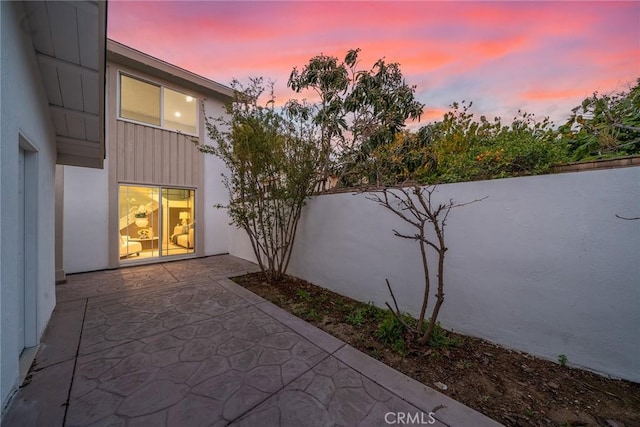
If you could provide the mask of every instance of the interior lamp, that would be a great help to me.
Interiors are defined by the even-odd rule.
[[[184,226],[187,225],[187,221],[190,217],[190,213],[185,211],[179,213],[179,218],[182,222],[183,227]]]

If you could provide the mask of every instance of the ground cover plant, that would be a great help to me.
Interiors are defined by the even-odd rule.
[[[268,284],[260,273],[233,278],[235,282],[369,355],[415,379],[508,426],[640,426],[640,384],[606,378],[587,371],[569,368],[571,361],[559,354],[556,363],[504,348],[483,340],[450,332],[436,325],[427,347],[414,344],[403,325],[394,315],[371,304],[359,302],[289,276],[276,285]],[[404,323],[415,324],[415,320],[403,313]]]

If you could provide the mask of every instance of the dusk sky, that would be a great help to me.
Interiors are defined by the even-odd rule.
[[[417,86],[416,97],[426,106],[420,125],[440,118],[453,101],[473,101],[475,114],[498,115],[510,120],[520,108],[539,117],[548,116],[558,124],[565,120],[571,109],[595,91],[605,93],[627,89],[640,75],[640,2],[334,2],[312,1],[282,2],[207,1],[195,2],[135,2],[110,0],[108,16],[108,37],[151,55],[226,85],[234,78],[244,81],[250,76],[262,76],[276,81],[276,96],[280,102],[300,97],[285,86],[292,67],[302,68],[310,58],[321,53],[343,58],[349,48],[361,48],[360,68],[370,68],[378,58],[399,63],[408,83]]]

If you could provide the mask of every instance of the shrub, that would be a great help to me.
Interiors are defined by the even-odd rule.
[[[391,346],[393,350],[399,353],[404,353],[406,349],[406,343],[405,345],[404,335],[406,331],[405,327],[391,312],[387,312],[386,316],[378,326],[377,335],[378,340],[383,344]]]

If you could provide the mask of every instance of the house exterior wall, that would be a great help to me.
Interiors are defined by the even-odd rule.
[[[107,195],[109,190],[108,175],[109,159],[105,159],[104,169],[93,169],[70,166],[64,166],[63,215],[63,261],[65,274],[106,269],[109,265],[109,240],[108,236],[109,206]]]
[[[31,262],[36,272],[31,279],[34,288],[35,308],[34,342],[24,344],[35,345],[43,332],[55,304],[54,220],[55,166],[56,154],[54,134],[48,109],[47,101],[29,33],[24,25],[25,19],[23,5],[18,2],[0,2],[0,78],[2,82],[0,96],[0,192],[2,196],[0,222],[0,302],[0,400],[3,408],[17,386],[20,350],[17,335],[18,313],[17,306],[19,299],[17,286],[19,262],[16,246],[22,239],[15,224],[19,223],[18,192],[18,162],[20,137],[38,151],[32,154],[38,172],[32,177],[37,188],[36,202],[28,208],[28,214],[33,215],[35,226],[30,230],[36,242],[35,257]]]
[[[107,67],[107,122],[106,139],[107,157],[104,170],[91,170],[65,166],[64,175],[64,265],[66,274],[119,267],[119,235],[118,184],[161,185],[196,190],[196,256],[214,255],[228,252],[229,227],[226,211],[213,209],[213,204],[224,203],[227,193],[219,179],[225,165],[217,158],[200,153],[188,137],[174,132],[118,119],[118,75],[120,71],[178,90],[189,93],[204,101],[207,116],[216,116],[224,113],[223,103],[216,99],[208,99],[203,95],[122,65],[110,61]],[[199,138],[206,143],[208,139],[204,129],[204,114],[200,111]],[[161,258],[143,260],[143,262],[158,262]]]
[[[204,249],[205,255],[213,255],[227,253],[229,252],[229,240],[231,228],[229,224],[229,218],[225,209],[219,209],[214,206],[219,205],[225,205],[228,201],[228,192],[221,179],[221,173],[226,170],[226,167],[221,159],[215,156],[207,154],[201,154],[204,158],[203,181],[203,196],[204,200],[202,208],[202,212],[204,224]],[[219,117],[226,113],[224,107],[220,102],[212,100],[205,100],[205,109],[208,117]],[[205,134],[205,143],[210,145],[214,142]]]
[[[439,315],[443,326],[555,361],[561,353],[568,357],[569,364],[638,382],[640,378],[640,232],[640,221],[625,221],[614,216],[637,217],[639,213],[640,187],[640,167],[441,185],[436,200],[465,202],[487,196],[486,200],[453,210],[448,219],[446,231],[447,252],[445,264],[445,302]],[[371,301],[381,307],[390,299],[384,280],[389,279],[401,308],[415,315],[419,312],[423,285],[421,262],[417,244],[394,236],[392,229],[412,234],[411,229],[392,213],[360,195],[347,193],[317,196],[311,199],[301,218],[289,273],[361,301]],[[253,254],[245,233],[234,230],[230,253],[253,261]]]
[[[166,87],[187,92],[202,100],[205,96],[181,88],[171,83],[115,63],[110,63],[107,68],[107,102],[108,110],[107,119],[110,147],[109,153],[112,160],[110,168],[116,171],[116,181],[121,182],[196,188],[200,185],[202,162],[202,156],[189,136],[172,131],[118,119],[118,77],[120,72],[158,83]],[[199,111],[199,138],[203,133],[203,123],[202,111]]]

